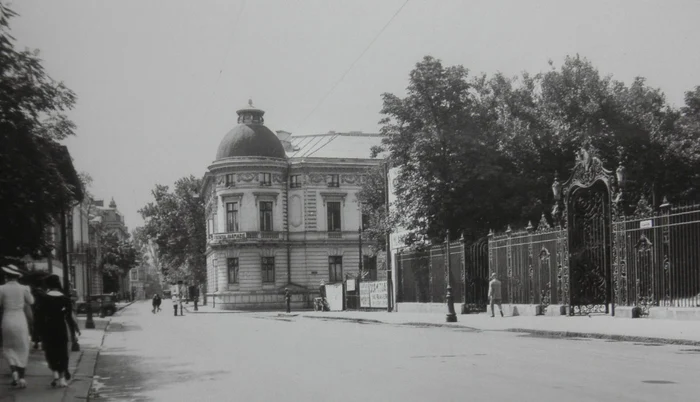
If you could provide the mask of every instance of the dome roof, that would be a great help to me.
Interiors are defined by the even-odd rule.
[[[252,101],[249,101],[249,105],[246,107],[237,111],[239,124],[226,134],[219,146],[217,151],[216,160],[231,157],[258,157],[286,158],[286,154],[283,146],[277,135],[265,126],[263,118],[265,112],[252,106]]]

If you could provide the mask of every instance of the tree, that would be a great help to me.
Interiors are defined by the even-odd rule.
[[[621,164],[626,167],[630,180],[625,189],[631,207],[641,196],[657,206],[666,195],[672,201],[700,197],[700,88],[687,92],[685,106],[679,111],[668,105],[662,92],[648,86],[643,78],[637,78],[629,85],[601,75],[589,60],[576,56],[567,58],[559,69],[550,62],[550,71],[534,75],[523,73],[520,77],[509,78],[502,75],[468,77],[468,72],[463,66],[443,67],[440,61],[429,57],[424,58],[410,74],[406,97],[402,98],[389,94],[383,94],[382,146],[373,153],[387,152],[389,161],[399,169],[396,184],[396,210],[403,226],[419,235],[424,233],[430,240],[441,241],[447,228],[456,236],[461,232],[468,239],[485,235],[489,229],[503,230],[507,224],[523,225],[529,221],[537,222],[543,212],[547,214],[553,202],[551,188],[555,173],[564,182],[575,162],[575,154],[582,147],[593,147],[608,168],[614,169]],[[408,239],[414,242],[420,235]]]
[[[150,202],[139,211],[146,222],[142,230],[143,236],[155,246],[163,274],[171,281],[183,280],[204,283],[206,279],[206,262],[205,258],[206,244],[206,230],[203,200],[198,196],[202,183],[201,179],[190,176],[182,178],[175,182],[174,190],[171,192],[168,186],[157,185],[153,191],[154,202]]]
[[[391,94],[382,94],[384,105],[381,112],[386,116],[382,121],[383,150],[388,152],[390,163],[399,168],[395,188],[397,197],[396,210],[406,228],[434,239],[443,238],[447,229],[451,229],[453,234],[461,232],[465,221],[471,220],[480,206],[473,190],[485,187],[486,183],[496,178],[500,170],[497,164],[497,155],[489,145],[490,141],[485,135],[472,111],[474,107],[473,88],[467,79],[468,71],[461,66],[444,68],[440,61],[426,56],[411,73],[406,97],[401,99]]]
[[[0,170],[2,174],[0,178],[0,232],[0,256],[44,255],[50,251],[52,245],[46,235],[46,228],[55,223],[54,218],[70,207],[72,201],[82,199],[82,190],[67,150],[56,142],[74,134],[75,125],[64,114],[75,105],[75,94],[62,84],[51,79],[44,70],[37,51],[17,51],[14,47],[14,39],[9,33],[9,20],[17,14],[0,2]]]
[[[365,222],[362,223],[363,227],[362,229],[367,239],[372,244],[376,244],[376,246],[370,246],[375,255],[379,251],[386,251],[386,233],[390,232],[394,226],[387,213],[386,203],[385,178],[385,172],[383,164],[367,169],[366,178],[360,191],[357,195],[359,201],[361,205],[361,213],[369,217],[369,223],[365,228]]]
[[[133,243],[128,239],[121,239],[114,233],[104,233],[100,238],[100,244],[102,257],[101,262],[101,270],[103,274],[104,282],[104,291],[108,293],[115,292],[126,291],[119,288],[119,279],[128,274],[131,269],[139,265],[141,259],[139,254]]]

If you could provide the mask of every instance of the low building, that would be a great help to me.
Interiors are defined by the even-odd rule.
[[[369,158],[371,146],[380,144],[380,137],[376,134],[348,133],[331,133],[313,136],[295,136],[283,131],[274,133],[264,125],[263,111],[250,104],[238,111],[238,124],[221,141],[215,159],[205,174],[201,195],[204,199],[207,224],[207,302],[218,309],[264,309],[283,308],[285,287],[291,291],[293,307],[310,307],[321,281],[339,283],[358,274],[360,253],[359,229],[363,221],[357,197],[368,168],[375,166],[381,161]],[[368,255],[370,244],[364,242],[362,253]]]

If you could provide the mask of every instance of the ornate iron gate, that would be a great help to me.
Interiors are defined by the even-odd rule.
[[[609,313],[610,294],[612,289],[610,264],[611,218],[610,210],[611,206],[608,188],[603,181],[596,181],[592,186],[585,188],[580,187],[573,190],[569,196],[569,201],[567,206],[569,229],[570,265],[571,276],[570,297],[571,314]]]

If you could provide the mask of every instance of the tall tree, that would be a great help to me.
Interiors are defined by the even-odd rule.
[[[133,242],[129,238],[125,239],[121,239],[114,233],[104,233],[100,238],[101,256],[101,272],[103,273],[104,285],[104,291],[108,293],[115,292],[123,292],[128,290],[119,288],[119,279],[128,274],[131,269],[139,265],[141,259],[138,251],[134,246]]]
[[[186,280],[204,284],[206,277],[206,262],[205,258],[206,244],[206,229],[203,200],[198,196],[202,183],[201,179],[190,176],[177,180],[172,193],[168,186],[157,185],[153,191],[154,202],[150,202],[139,211],[146,222],[143,231],[144,235],[155,245],[163,273],[169,281]]]
[[[81,186],[66,149],[56,142],[74,134],[75,125],[65,116],[65,111],[72,108],[75,103],[75,94],[62,84],[51,79],[44,70],[37,51],[17,51],[14,47],[14,38],[10,35],[9,20],[17,15],[4,4],[0,3],[0,172],[0,211],[0,256],[44,255],[51,249],[52,245],[46,235],[46,228],[54,222],[55,217],[70,207],[71,202],[82,198]]]
[[[637,78],[629,85],[600,74],[589,60],[576,56],[567,58],[559,69],[550,62],[550,71],[534,75],[523,73],[520,77],[509,78],[502,75],[468,77],[467,70],[460,66],[443,67],[439,60],[426,56],[410,74],[406,98],[384,93],[383,145],[378,151],[386,151],[392,164],[400,169],[396,184],[397,212],[408,229],[434,240],[441,240],[446,229],[474,238],[486,234],[489,229],[503,230],[507,224],[524,225],[529,219],[536,223],[543,212],[549,211],[552,203],[551,185],[556,173],[562,182],[567,179],[575,160],[575,154],[582,147],[592,146],[609,169],[615,169],[620,163],[626,167],[630,179],[624,191],[629,195],[625,205],[631,209],[641,196],[658,205],[666,195],[671,201],[699,197],[700,123],[700,88],[687,92],[685,107],[677,110],[668,105],[662,92],[648,86],[643,78]]]

